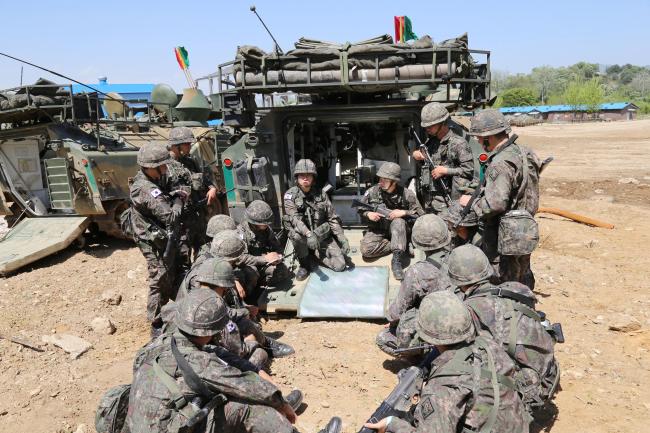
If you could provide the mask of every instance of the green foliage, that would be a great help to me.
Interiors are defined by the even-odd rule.
[[[521,88],[512,88],[502,92],[500,96],[501,100],[501,104],[504,106],[526,106],[535,105],[538,101],[535,93],[531,89],[527,88],[519,87]]]
[[[598,111],[598,107],[603,101],[603,90],[599,77],[595,77],[587,81],[576,80],[569,83],[564,93],[564,98],[567,104],[574,108],[575,111],[579,111],[580,108],[585,107],[587,112],[593,112]]]

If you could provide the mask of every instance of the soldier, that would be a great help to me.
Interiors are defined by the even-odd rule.
[[[411,345],[417,345],[417,339],[413,341],[416,333],[415,326],[415,318],[422,299],[430,293],[443,290],[451,290],[452,286],[446,274],[445,265],[448,253],[444,247],[450,242],[450,236],[445,223],[437,215],[427,214],[417,219],[413,227],[412,240],[415,246],[425,252],[426,259],[417,262],[409,267],[402,282],[397,296],[389,306],[387,317],[389,323],[385,329],[380,332],[376,339],[376,343],[382,351],[394,356],[394,348],[405,348]]]
[[[188,226],[189,243],[194,252],[194,259],[198,255],[198,251],[205,242],[205,235],[208,216],[208,207],[217,201],[217,189],[211,169],[190,155],[191,146],[195,139],[191,130],[186,127],[175,127],[170,132],[168,142],[168,148],[173,159],[189,172],[189,183],[192,193],[192,205],[187,217],[191,222]]]
[[[180,303],[176,320],[177,329],[162,335],[143,348],[138,354],[134,363],[134,378],[129,397],[129,404],[126,421],[131,433],[159,433],[180,431],[189,428],[194,432],[293,432],[296,415],[291,405],[276,386],[250,371],[244,372],[223,362],[213,353],[203,350],[228,323],[227,309],[222,299],[209,289],[197,289]],[[187,421],[200,413],[200,406],[209,408],[201,421],[192,428],[187,425]],[[334,417],[324,431],[338,433],[340,429],[340,419]]]
[[[272,209],[265,201],[255,200],[247,206],[245,213],[245,220],[236,227],[247,248],[247,253],[243,261],[254,269],[257,275],[255,287],[261,284],[273,285],[280,281],[287,279],[290,275],[289,271],[282,261],[282,254],[283,250],[271,227],[274,217]],[[254,288],[247,287],[248,293],[248,298],[256,300],[259,295]]]
[[[518,281],[534,289],[534,277],[530,268],[530,255],[536,246],[538,239],[537,225],[533,217],[537,211],[539,199],[539,188],[538,181],[540,161],[532,152],[516,143],[516,135],[510,136],[511,129],[505,117],[498,110],[488,109],[480,112],[472,120],[470,132],[480,141],[485,151],[490,153],[483,181],[473,196],[465,195],[460,198],[460,204],[465,207],[474,196],[471,208],[482,222],[483,228],[482,248],[491,262],[498,270],[500,281]]]
[[[466,216],[462,219],[462,207],[459,202],[455,201],[439,215],[447,223],[452,236],[451,241],[447,246],[447,250],[451,251],[459,246],[466,244],[471,244],[477,246],[481,245],[482,238],[479,232],[478,219],[476,213],[470,210]]]
[[[469,185],[474,176],[474,161],[470,146],[466,140],[451,130],[447,123],[450,116],[446,108],[438,102],[431,102],[424,106],[421,112],[421,126],[425,128],[427,134],[438,145],[434,148],[428,147],[433,162],[436,166],[431,168],[430,176],[434,179],[440,179],[447,187],[450,192],[451,200],[456,200],[462,195],[462,191]],[[432,191],[430,191],[430,201],[425,203],[425,207],[439,213],[449,205],[439,184],[432,181]],[[420,149],[415,149],[412,154],[415,160],[426,161],[426,157]]]
[[[136,175],[130,187],[130,193],[133,229],[136,242],[147,262],[149,285],[149,291],[147,305],[147,316],[152,328],[152,335],[159,333],[162,326],[160,315],[160,307],[176,296],[175,282],[180,264],[175,249],[168,258],[164,257],[168,234],[179,221],[184,203],[182,194],[172,195],[166,187],[167,165],[170,161],[168,152],[161,144],[147,143],[138,150],[137,162],[141,169]]]
[[[458,294],[473,311],[482,330],[489,332],[493,339],[502,345],[518,367],[517,374],[517,383],[524,402],[531,409],[541,407],[553,397],[559,383],[559,368],[554,357],[554,339],[542,325],[539,314],[535,310],[536,299],[532,291],[525,285],[515,282],[507,282],[497,286],[489,282],[493,269],[488,259],[480,249],[472,245],[464,245],[454,250],[449,256],[448,265],[449,278],[459,289]]]
[[[346,256],[349,252],[349,243],[345,235],[339,218],[336,214],[334,208],[325,191],[315,188],[314,184],[317,173],[315,163],[308,159],[301,159],[295,164],[294,173],[296,184],[284,193],[285,226],[289,233],[289,238],[293,243],[295,253],[300,265],[296,275],[296,280],[301,281],[307,278],[314,265],[319,261],[325,266],[335,271],[339,272],[345,269],[347,262]]]
[[[222,231],[229,230],[236,230],[237,226],[234,221],[229,215],[219,214],[211,217],[207,224],[206,233],[206,242],[199,251],[199,255],[196,261],[201,257],[208,255],[211,247],[211,242],[216,235]]]
[[[403,262],[404,256],[408,249],[410,227],[406,217],[410,217],[411,221],[419,216],[424,215],[424,211],[413,192],[399,184],[401,177],[401,169],[398,164],[391,162],[385,162],[378,170],[379,183],[366,191],[361,201],[370,205],[384,207],[390,211],[388,218],[377,212],[359,209],[359,214],[368,225],[360,244],[361,255],[364,259],[384,256],[392,252],[392,259],[391,266],[394,277],[398,280],[404,279]]]
[[[514,384],[514,364],[500,346],[489,336],[476,336],[470,312],[450,291],[434,292],[424,298],[417,316],[417,330],[419,338],[436,347],[441,354],[431,362],[429,373],[421,389],[419,402],[415,408],[413,422],[395,417],[385,418],[376,423],[369,423],[365,426],[380,432],[402,433],[411,432],[441,433],[456,432],[476,432],[523,433],[528,432],[529,420]]]

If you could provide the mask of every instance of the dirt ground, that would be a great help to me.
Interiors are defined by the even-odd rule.
[[[539,125],[516,130],[522,143],[531,145],[542,157],[553,155],[556,159],[543,174],[541,205],[562,208],[616,224],[613,230],[591,228],[554,216],[540,214],[541,243],[533,258],[540,307],[553,320],[562,322],[567,342],[555,347],[562,371],[562,390],[556,398],[557,417],[547,423],[544,430],[555,433],[590,432],[648,432],[647,421],[650,417],[650,294],[648,276],[650,265],[650,119],[631,122],[573,125]],[[133,355],[148,339],[148,326],[145,320],[146,278],[145,263],[137,248],[116,239],[86,246],[84,250],[70,249],[0,281],[0,335],[18,337],[43,347],[44,352],[37,352],[0,338],[0,432],[94,432],[94,414],[100,395],[112,385],[130,382]],[[345,432],[355,432],[395,384],[397,365],[374,346],[374,337],[383,324],[352,321],[302,321],[298,319],[274,319],[264,325],[266,330],[283,332],[282,340],[294,345],[298,354],[272,363],[273,376],[285,392],[299,386],[305,393],[307,406],[296,425],[303,432],[315,431],[334,414],[343,418]],[[58,348],[41,342],[42,335],[69,333],[89,341],[94,347],[75,360]],[[108,317],[118,329],[112,336],[94,332],[89,324],[96,317]],[[100,299],[106,290],[114,290],[123,296],[120,305],[110,305]],[[609,326],[622,321],[632,331],[620,332],[609,330]]]

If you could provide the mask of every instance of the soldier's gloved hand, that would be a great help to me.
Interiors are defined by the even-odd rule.
[[[173,222],[177,221],[180,217],[182,213],[183,206],[183,202],[179,199],[175,199],[171,209],[171,218]]]
[[[344,236],[339,240],[339,241],[342,252],[346,255],[348,255],[350,251],[350,247],[348,239]]]
[[[173,190],[170,194],[171,197],[180,199],[181,201],[185,203],[189,199],[190,195],[189,191],[182,189]]]
[[[319,241],[317,237],[314,233],[310,232],[306,239],[308,248],[315,251],[319,249],[320,246]]]

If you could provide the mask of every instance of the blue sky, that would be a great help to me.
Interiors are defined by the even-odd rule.
[[[191,70],[195,78],[216,70],[216,65],[233,59],[237,45],[257,45],[266,50],[272,50],[272,42],[248,7],[253,3],[286,52],[300,36],[341,42],[360,40],[386,33],[393,34],[393,15],[406,15],[411,18],[414,31],[419,35],[429,34],[436,42],[468,32],[471,48],[492,50],[492,68],[512,72],[526,72],[538,65],[564,66],[583,60],[597,63],[650,65],[650,23],[650,2],[629,0],[606,2],[575,0],[532,2],[524,0],[512,1],[415,1],[405,2],[377,0],[336,1],[254,0],[245,1],[145,0],[91,2],[27,0],[0,0],[3,36],[0,51],[23,58],[88,83],[95,83],[100,75],[106,75],[111,83],[169,83],[179,92],[186,80],[175,62],[173,47],[182,44],[189,51]],[[0,89],[19,85],[20,64],[0,57]],[[52,77],[25,65],[24,82],[31,83],[39,76]]]

